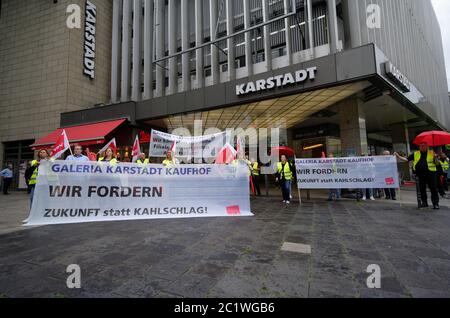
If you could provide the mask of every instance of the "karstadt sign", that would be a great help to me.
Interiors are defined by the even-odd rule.
[[[96,38],[95,39],[96,32],[96,23],[97,9],[95,5],[91,1],[87,0],[85,10],[85,24],[84,47],[84,74],[93,79],[95,78],[95,60]]]
[[[288,73],[263,79],[242,84],[236,85],[236,95],[240,96],[261,91],[263,91],[294,84],[301,83],[307,80],[314,80],[317,72],[317,67],[310,67],[310,68],[299,70],[293,73]]]

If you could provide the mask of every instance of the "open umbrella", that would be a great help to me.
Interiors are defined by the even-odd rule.
[[[446,132],[442,131],[429,131],[421,134],[416,137],[413,142],[414,144],[419,145],[423,143],[427,143],[430,147],[442,146],[450,144],[450,134]]]
[[[295,154],[294,150],[291,148],[283,146],[279,147],[274,147],[271,149],[272,153],[278,151],[279,155],[286,155],[288,157],[293,157]]]

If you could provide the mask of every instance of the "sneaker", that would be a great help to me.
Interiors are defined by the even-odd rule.
[[[435,210],[439,210],[440,209],[439,205],[435,205],[437,204],[433,205],[433,209]]]
[[[286,201],[286,204],[290,204],[290,201]]]
[[[371,201],[375,201],[375,199],[372,195],[370,198]]]
[[[365,195],[363,198],[362,196],[362,200],[365,201],[366,199]]]
[[[420,206],[420,208],[428,208],[428,204],[426,203],[422,203]]]

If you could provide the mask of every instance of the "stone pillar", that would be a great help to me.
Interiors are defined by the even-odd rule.
[[[405,155],[409,155],[411,152],[409,141],[409,135],[408,128],[406,123],[399,123],[391,125],[391,134],[393,151],[396,152],[402,153]],[[409,163],[399,162],[398,167],[399,165],[399,171],[401,175],[400,177],[404,180],[411,180],[412,172]]]
[[[352,156],[354,155],[359,156],[363,154],[368,155],[368,147],[366,127],[366,120],[364,112],[362,108],[363,102],[356,98],[352,99],[347,99],[339,103],[340,127],[341,149],[343,156]]]

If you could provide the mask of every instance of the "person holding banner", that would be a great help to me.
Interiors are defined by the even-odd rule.
[[[252,166],[252,177],[253,183],[257,196],[261,196],[260,185],[259,181],[260,173],[261,168],[260,170],[259,162],[253,158],[252,158],[251,162]]]
[[[89,161],[89,159],[88,157],[83,155],[82,152],[83,150],[81,146],[75,146],[73,155],[69,155],[66,159],[66,161]]]
[[[38,152],[38,157],[37,159],[32,161],[31,166],[29,169],[33,171],[32,172],[31,177],[29,181],[30,191],[30,209],[32,206],[34,194],[34,193],[37,182],[38,171],[40,163],[44,161],[49,160],[49,155],[47,151],[48,150],[43,149]]]
[[[100,162],[106,162],[113,165],[118,163],[118,161],[115,154],[114,153],[112,148],[110,147],[108,147],[105,152],[105,157],[100,158],[99,161]]]
[[[164,160],[162,164],[167,167],[167,166],[179,164],[178,160],[172,156],[172,152],[173,151],[169,150],[166,155],[166,159]]]
[[[396,200],[396,190],[393,188],[385,188],[384,191],[385,195],[385,199],[388,200]],[[390,151],[386,150],[381,154],[384,156],[389,156],[391,155]]]
[[[139,157],[136,161],[137,164],[142,165],[146,165],[150,163],[149,159],[147,158],[146,157],[145,153],[141,153],[140,152]]]
[[[283,202],[290,205],[291,195],[291,183],[294,178],[296,171],[295,166],[290,163],[285,155],[281,155],[281,162],[278,162],[277,167],[276,181],[280,183],[283,198]]]
[[[424,208],[428,207],[427,192],[427,184],[430,190],[433,209],[438,210],[439,208],[439,196],[437,188],[437,160],[434,151],[430,149],[427,143],[424,142],[419,145],[419,150],[415,152],[407,158],[400,156],[396,151],[395,156],[400,160],[406,162],[413,162],[413,170],[418,178],[420,195],[421,197],[421,203],[420,207]]]

